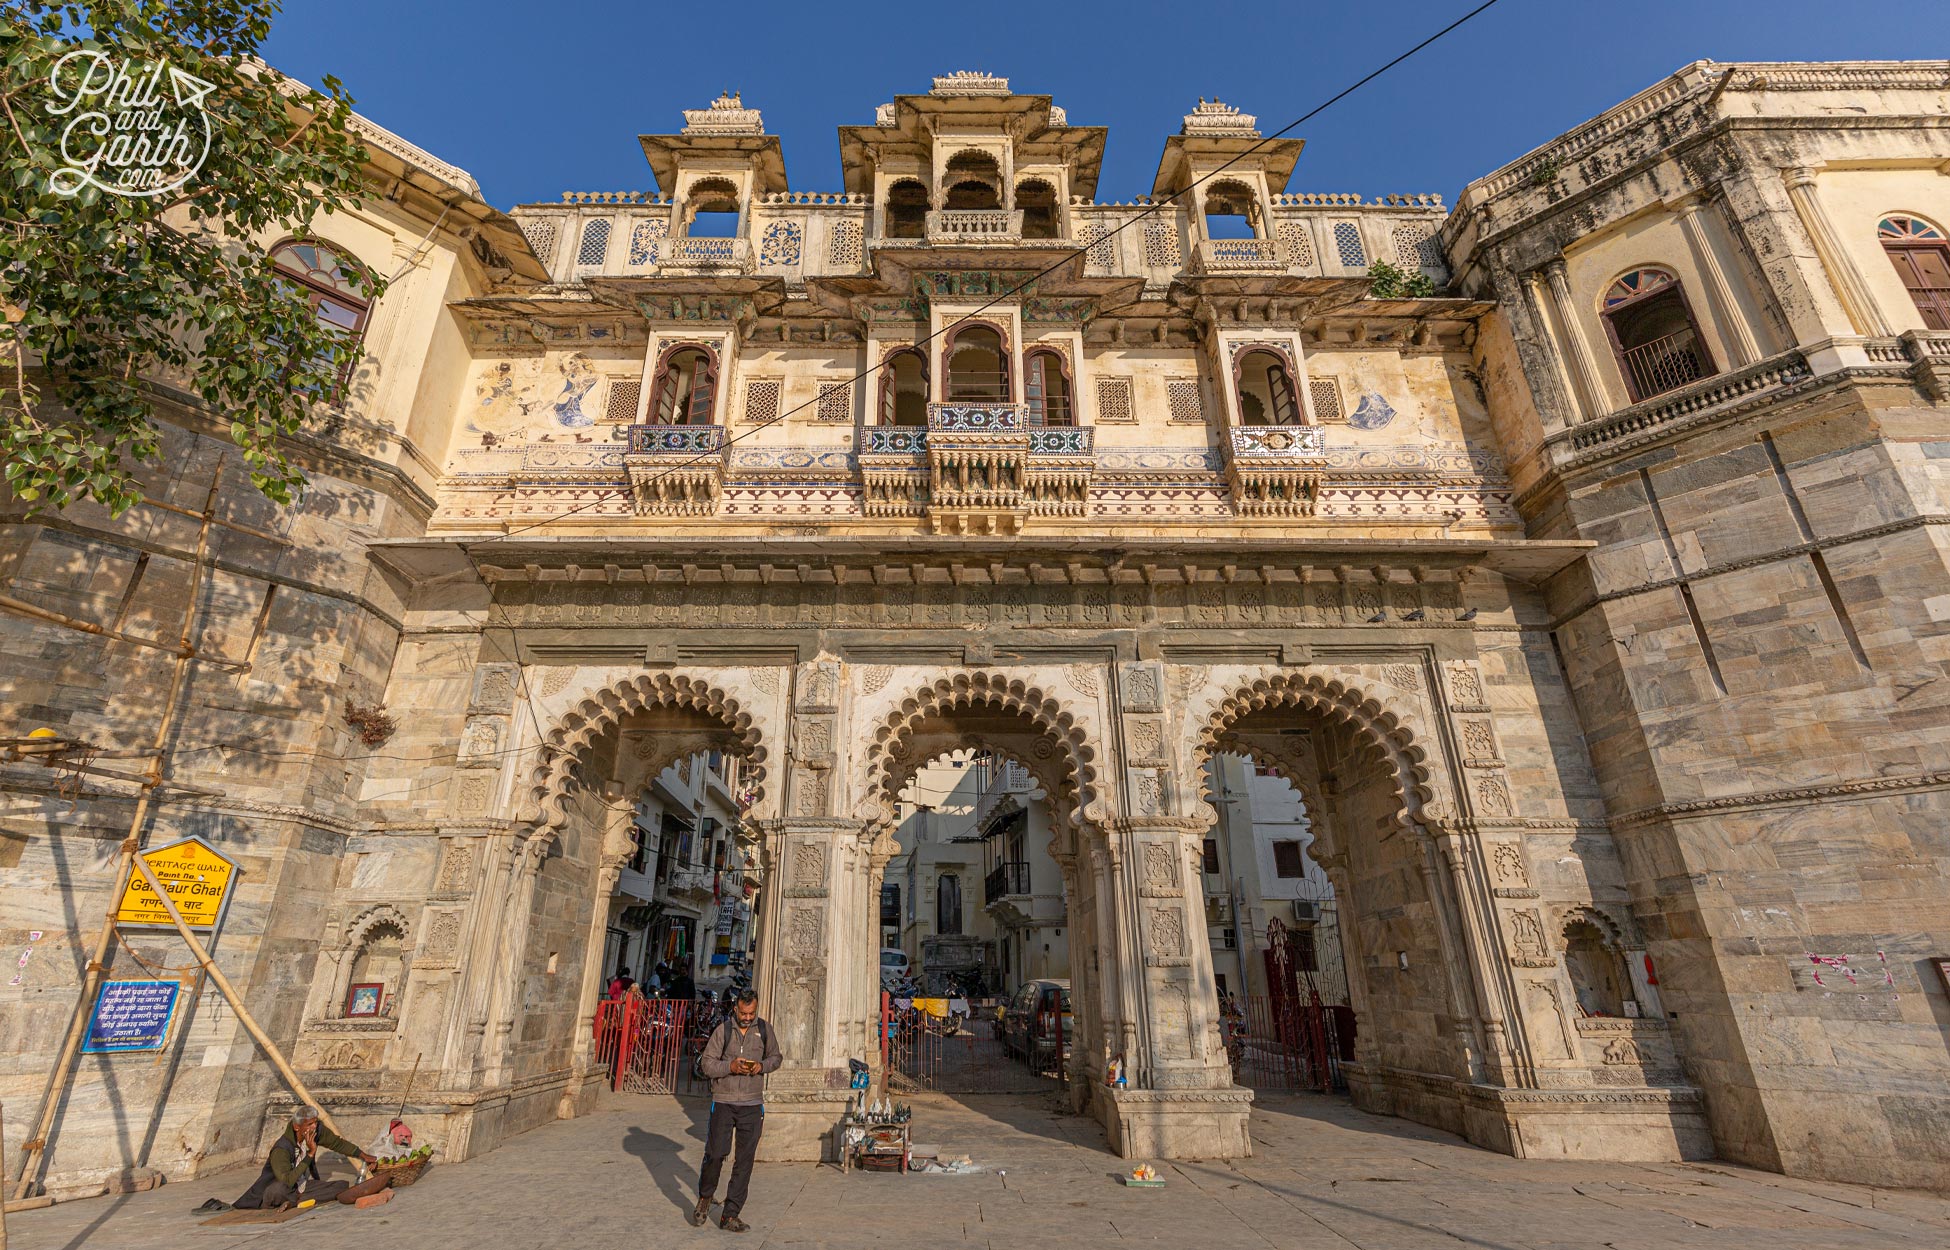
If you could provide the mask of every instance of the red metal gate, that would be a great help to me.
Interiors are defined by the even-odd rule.
[[[686,1058],[686,1026],[691,1004],[687,1001],[633,998],[599,1002],[595,1027],[596,1059],[609,1068],[612,1089],[639,1093],[674,1093]]]

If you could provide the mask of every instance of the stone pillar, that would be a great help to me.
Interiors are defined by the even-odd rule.
[[[1551,302],[1548,292],[1541,290],[1541,279],[1537,271],[1523,274],[1518,284],[1530,320],[1538,329],[1553,376],[1565,400],[1567,424],[1576,424],[1586,419],[1587,415],[1577,384],[1568,370],[1567,354],[1552,325]]]
[[[514,834],[496,833],[488,838],[489,866],[470,911],[474,921],[458,972],[461,986],[454,1027],[450,1032],[444,1065],[453,1088],[479,1088],[485,1035],[499,962],[497,957],[507,938],[502,919],[519,844]]]
[[[523,844],[511,876],[498,951],[494,965],[489,1017],[491,1028],[483,1039],[482,1087],[491,1088],[506,1082],[510,1072],[510,1045],[520,1005],[520,984],[527,953],[528,922],[532,911],[540,867],[553,840],[546,835],[533,835]]]
[[[1250,1090],[1234,1087],[1218,1028],[1216,996],[1196,867],[1211,811],[1156,747],[1133,752],[1117,799],[1129,816],[1104,822],[1098,904],[1100,949],[1114,959],[1119,1009],[1115,1047],[1127,1058],[1127,1089],[1101,1087],[1100,1110],[1113,1148],[1128,1157],[1225,1158],[1250,1156]],[[1166,708],[1164,665],[1150,660],[1117,664],[1114,705],[1121,745],[1171,741],[1167,727],[1180,710]]]
[[[1566,263],[1559,257],[1548,262],[1543,268],[1557,321],[1563,328],[1571,374],[1576,384],[1586,421],[1607,415],[1610,409],[1607,393],[1600,380],[1569,286]]]
[[[1457,919],[1446,883],[1437,869],[1435,848],[1425,840],[1417,866],[1436,916],[1437,932],[1449,994],[1453,1033],[1462,1067],[1456,1075],[1474,1084],[1482,1080],[1483,1074],[1479,1040],[1476,1035],[1476,1001],[1464,943],[1459,940]]]
[[[1709,222],[1704,212],[1705,200],[1696,194],[1682,200],[1674,209],[1705,283],[1723,345],[1729,357],[1728,366],[1736,369],[1759,360],[1762,354],[1752,329],[1743,315],[1709,232]]]
[[[755,982],[761,994],[760,1010],[776,1032],[785,1063],[767,1081],[767,1122],[758,1157],[773,1161],[816,1161],[831,1154],[834,1130],[850,1096],[848,1058],[870,1059],[856,1050],[875,1036],[863,1008],[863,983],[870,971],[877,982],[877,918],[868,912],[862,882],[870,855],[865,829],[859,821],[811,816],[758,821],[768,849],[767,908]]]
[[[1487,894],[1487,883],[1475,880],[1465,837],[1454,825],[1439,824],[1428,826],[1435,852],[1447,871],[1447,893],[1454,901],[1460,935],[1468,954],[1468,980],[1472,989],[1473,1019],[1481,1028],[1481,1054],[1476,1076],[1490,1083],[1508,1086],[1532,1084],[1527,1065],[1518,1063],[1511,1052],[1504,1014],[1497,1005],[1509,997],[1503,993],[1508,981],[1495,927],[1495,909]],[[1472,1028],[1471,1043],[1478,1041]]]
[[[1812,168],[1802,166],[1783,169],[1782,174],[1791,204],[1813,243],[1819,260],[1856,332],[1871,337],[1886,337],[1892,334],[1869,290],[1866,280],[1836,233],[1815,190],[1816,173]]]

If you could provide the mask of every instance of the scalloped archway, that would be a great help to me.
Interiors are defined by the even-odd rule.
[[[621,731],[632,732],[651,745],[639,758],[645,776],[652,776],[680,758],[701,750],[718,749],[746,761],[753,806],[760,805],[765,795],[767,747],[753,718],[734,698],[703,680],[659,671],[617,681],[583,698],[548,732],[542,757],[530,774],[522,819],[536,826],[538,834],[553,834],[567,819],[569,802],[578,787],[587,783],[584,772],[606,735]]]
[[[902,701],[877,729],[867,754],[868,775],[874,779],[860,815],[891,831],[898,796],[920,766],[949,749],[977,747],[1012,759],[1036,778],[1051,802],[1053,815],[1065,823],[1082,823],[1085,810],[1098,796],[1097,750],[1074,715],[1053,697],[1028,682],[996,672],[965,672],[943,677]]]
[[[1263,732],[1256,732],[1255,720],[1264,721],[1287,709],[1308,712],[1350,728],[1386,761],[1400,807],[1399,822],[1409,825],[1435,797],[1432,775],[1425,762],[1426,753],[1400,719],[1371,697],[1341,681],[1320,674],[1278,673],[1239,687],[1219,703],[1198,737],[1198,758],[1201,765],[1216,753],[1238,753],[1278,762],[1304,776],[1290,746]]]

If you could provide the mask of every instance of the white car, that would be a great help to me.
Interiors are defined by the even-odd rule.
[[[892,988],[895,984],[905,982],[910,973],[910,960],[906,952],[898,948],[882,948],[880,954],[880,977],[883,990],[894,993]]]

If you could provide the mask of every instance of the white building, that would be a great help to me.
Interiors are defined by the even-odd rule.
[[[1310,989],[1317,989],[1324,1005],[1347,1003],[1347,987],[1335,894],[1324,870],[1308,853],[1314,840],[1313,826],[1301,795],[1286,780],[1260,771],[1250,759],[1237,755],[1217,755],[1208,769],[1210,795],[1219,817],[1204,841],[1203,877],[1212,961],[1218,993],[1270,994],[1267,957],[1270,927],[1275,920],[1294,935],[1288,950],[1297,988],[1304,999]]]
[[[636,852],[621,871],[614,896],[605,952],[605,976],[623,970],[642,981],[661,963],[687,967],[700,987],[721,982],[747,963],[753,933],[756,877],[750,849],[742,839],[737,790],[741,760],[714,752],[692,756],[663,770],[637,799],[632,831]]]

